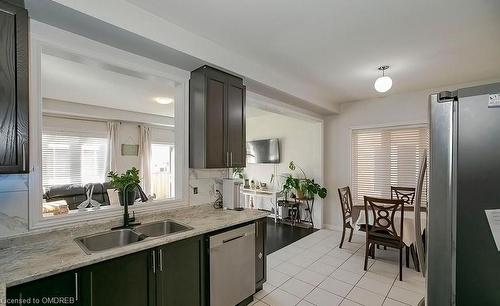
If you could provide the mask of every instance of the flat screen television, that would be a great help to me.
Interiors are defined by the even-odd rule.
[[[246,146],[247,152],[247,163],[252,164],[260,164],[258,163],[267,164],[275,164],[280,163],[280,143],[278,137],[273,139],[268,139],[256,140],[247,142]]]

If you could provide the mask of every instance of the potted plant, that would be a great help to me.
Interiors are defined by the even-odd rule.
[[[244,170],[246,169],[239,167],[241,168],[233,168],[233,178],[245,179],[244,178]]]
[[[110,184],[118,191],[120,204],[123,206],[125,201],[124,196],[124,191],[127,186],[129,186],[127,192],[127,199],[128,205],[132,205],[135,201],[136,196],[136,187],[131,185],[136,185],[140,184],[139,171],[137,168],[133,167],[120,175],[114,171],[110,171],[107,176],[111,179]]]
[[[309,179],[301,167],[295,165],[292,160],[289,164],[289,169],[293,171],[299,170],[302,174],[302,178],[297,178],[290,175],[286,178],[285,183],[283,187],[283,190],[287,196],[290,190],[295,190],[295,197],[301,199],[307,198],[310,199],[317,195],[321,198],[325,198],[327,194],[327,188],[323,187],[314,181],[314,179]]]

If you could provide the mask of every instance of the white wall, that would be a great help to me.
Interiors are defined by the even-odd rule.
[[[272,113],[268,115],[260,116],[252,118],[247,118],[247,141],[254,140],[272,138],[279,138],[281,148],[281,163],[277,165],[263,164],[247,164],[245,171],[248,178],[268,183],[272,174],[276,171],[278,175],[285,173],[292,173],[288,168],[289,161],[292,161],[303,169],[309,178],[314,178],[318,183],[322,183],[322,136],[322,123],[314,121],[309,121]],[[315,208],[313,214],[316,227],[321,227],[322,223],[322,209],[320,200],[316,198]],[[267,200],[264,203],[256,200],[256,206],[264,208],[270,209],[270,204]]]

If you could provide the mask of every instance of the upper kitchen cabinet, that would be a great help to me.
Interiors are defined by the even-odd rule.
[[[29,86],[28,79],[28,15],[25,9],[0,0],[0,173],[21,173],[29,171],[28,152],[28,124],[29,120],[28,101]]]
[[[207,66],[203,66],[191,72],[190,88],[190,168],[222,168],[245,167],[246,163],[246,131],[245,114],[246,89],[241,78],[229,74]]]

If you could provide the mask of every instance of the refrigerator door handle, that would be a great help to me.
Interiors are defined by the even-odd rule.
[[[456,135],[457,123],[456,98],[442,99],[438,94],[430,95],[429,107],[430,121],[430,196],[428,211],[427,227],[428,231],[427,248],[427,305],[454,305],[455,287],[455,232],[456,200],[455,193],[456,177],[456,158],[454,154],[457,141]],[[450,258],[444,263],[442,258]]]

